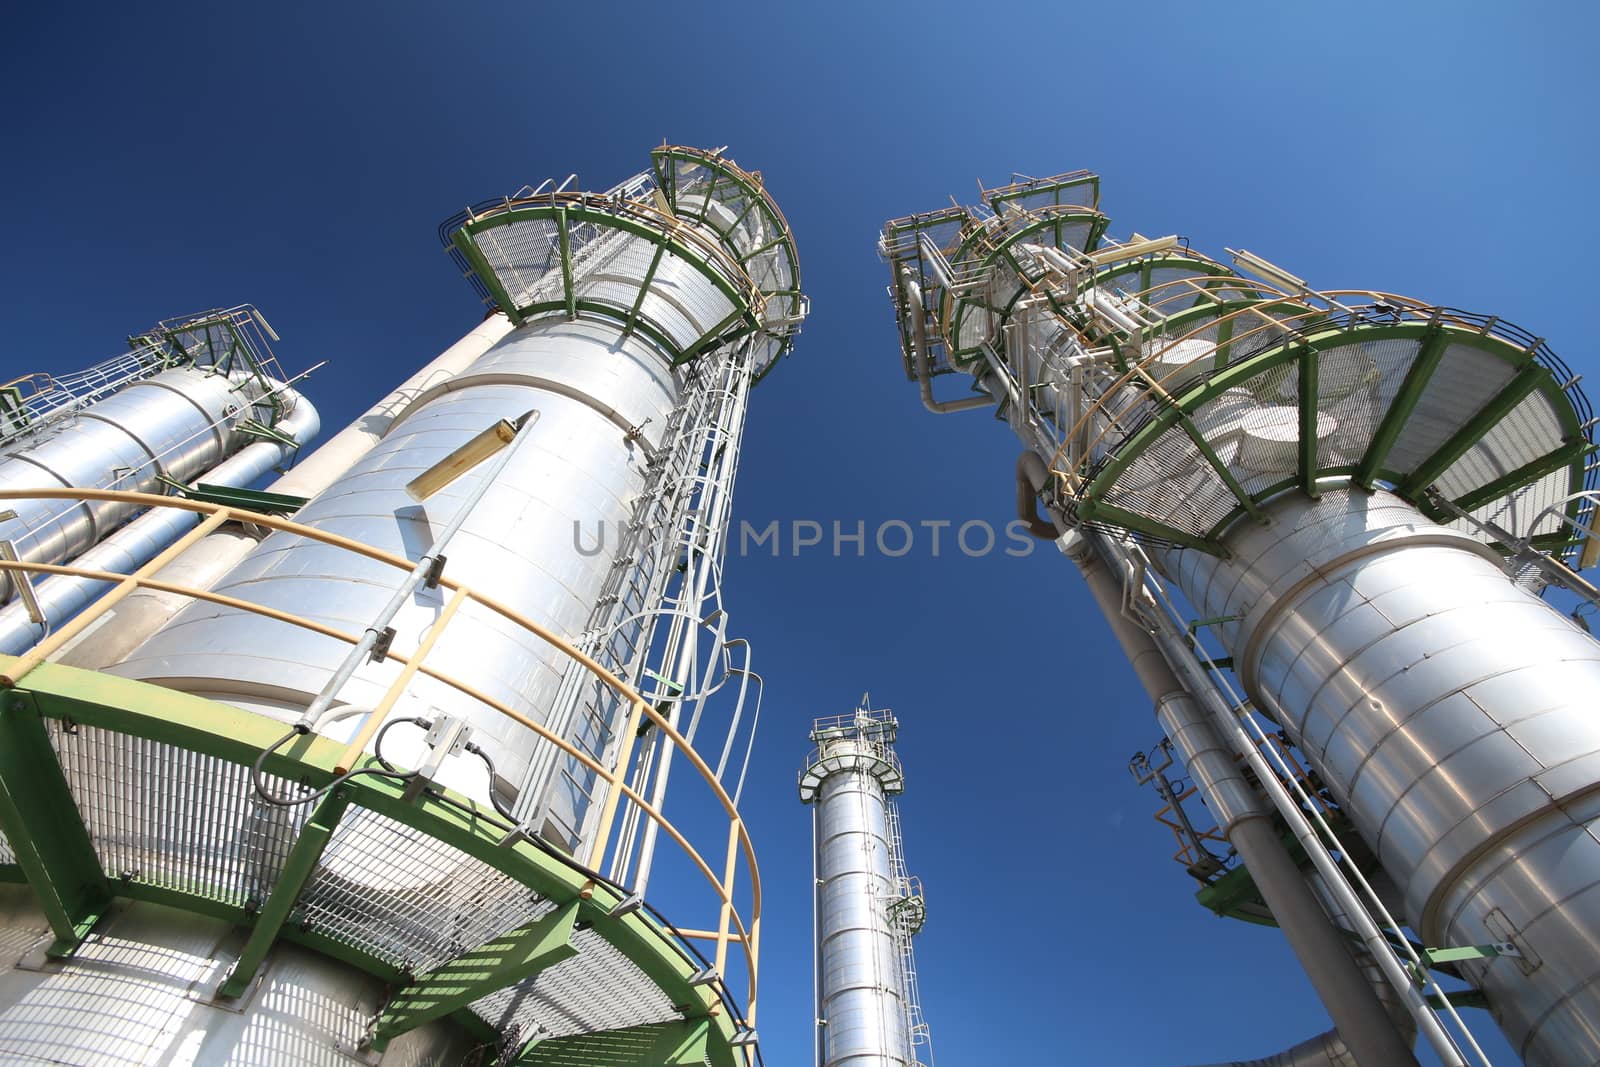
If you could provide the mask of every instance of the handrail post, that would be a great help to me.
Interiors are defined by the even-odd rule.
[[[632,703],[614,764],[605,773],[609,786],[588,859],[588,866],[593,870],[599,870],[603,860],[607,843],[621,796],[621,782],[632,756],[634,746],[645,711],[644,699],[636,696]]]
[[[733,908],[733,891],[740,834],[742,823],[735,815],[730,822],[730,826],[723,879],[720,886],[722,901],[718,931],[715,970],[719,975],[724,974]]]
[[[461,605],[469,596],[468,588],[458,587],[403,668],[340,757],[334,769],[336,774],[343,774],[359,761],[363,752],[415,675],[441,634]]]

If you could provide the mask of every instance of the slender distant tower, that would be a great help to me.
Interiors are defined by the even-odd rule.
[[[854,714],[816,720],[810,737],[815,746],[799,776],[801,802],[813,805],[816,948],[817,1067],[932,1067],[928,1028],[922,1017],[911,940],[923,925],[926,912],[919,882],[906,874],[896,797],[904,790],[904,776],[893,747],[898,723],[889,709],[872,709],[867,696]]]
[[[932,412],[985,408],[1002,416],[1024,447],[1015,472],[1019,517],[1076,562],[1156,706],[1159,721],[1215,818],[1219,854],[1187,853],[1204,900],[1221,912],[1279,923],[1338,1028],[1272,1062],[1407,1064],[1418,1032],[1445,1064],[1471,1063],[1477,1054],[1454,1004],[1486,1005],[1526,1063],[1551,1066],[1600,1063],[1600,728],[1600,643],[1538,595],[1553,582],[1593,601],[1600,591],[1574,572],[1598,559],[1591,411],[1572,374],[1541,339],[1500,319],[1368,290],[1322,291],[1248,251],[1219,263],[1174,236],[1106,241],[1097,176],[1083,171],[985,189],[980,202],[892,220],[882,234],[905,369]],[[970,383],[972,392],[945,400],[934,395],[941,376]],[[1472,987],[1450,994],[1426,976],[1438,968]]]
[[[460,211],[440,227],[445,247],[486,305],[482,322],[419,370],[404,352],[365,352],[364,380],[400,383],[263,491],[252,485],[316,430],[314,411],[269,372],[243,310],[171,325],[116,363],[117,391],[78,388],[51,426],[31,387],[0,392],[0,539],[2,650],[0,667],[0,881],[0,1047],[0,1062],[25,1064],[478,1067],[657,1064],[744,1067],[755,1063],[760,888],[752,844],[727,788],[735,736],[750,731],[748,646],[730,634],[719,581],[750,390],[789,352],[806,311],[792,235],[761,178],[718,151],[663,145],[641,174],[597,192],[554,181]],[[674,826],[665,805],[673,768],[679,792],[702,789],[726,822]],[[659,843],[690,876],[649,887]],[[714,764],[689,739],[724,753]]]

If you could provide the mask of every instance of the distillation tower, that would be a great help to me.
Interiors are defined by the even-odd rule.
[[[1600,593],[1575,572],[1595,560],[1592,417],[1575,378],[1540,339],[1493,317],[1371,291],[1323,291],[1243,250],[1223,264],[1170,237],[1107,241],[1096,176],[1081,171],[985,190],[978,206],[945,208],[888,222],[881,239],[906,369],[930,411],[989,410],[1005,421],[1024,447],[1015,472],[1019,517],[1076,563],[1153,701],[1165,738],[1155,759],[1136,760],[1135,776],[1156,784],[1203,902],[1218,912],[1279,924],[1337,1028],[1261,1063],[1411,1064],[1418,1033],[1447,1065],[1482,1060],[1456,1006],[1485,1006],[1527,1064],[1566,1065],[1600,1061],[1600,845],[1591,823],[1600,812],[1600,643],[1539,596],[1552,583],[1593,601]],[[942,375],[971,383],[971,393],[940,400],[934,387]],[[1183,760],[1192,788],[1165,772],[1168,752]]]
[[[446,249],[489,308],[485,320],[267,487],[252,486],[317,428],[311,408],[262,362],[194,358],[80,403],[33,474],[0,467],[0,502],[22,525],[0,567],[22,598],[4,609],[8,657],[0,657],[0,883],[0,937],[15,965],[0,975],[0,1060],[68,1064],[754,1064],[760,889],[752,847],[736,806],[761,690],[746,643],[730,634],[719,587],[731,497],[751,389],[790,349],[807,310],[792,236],[760,177],[717,151],[663,145],[646,171],[600,193],[555,180],[464,210],[439,228]],[[675,825],[663,811],[673,764],[726,820]],[[674,922],[645,900],[659,846],[701,883],[667,882]],[[133,427],[128,398],[159,408],[163,429]],[[706,912],[698,928],[684,927],[680,899]],[[12,404],[6,433],[38,419]],[[195,331],[164,323],[166,339]]]
[[[815,1064],[826,1067],[932,1067],[930,1033],[921,1011],[911,938],[923,927],[927,912],[919,881],[907,874],[896,798],[904,789],[904,773],[893,747],[899,724],[890,710],[871,708],[868,697],[853,714],[817,719],[810,735],[814,747],[799,776],[801,802],[813,806],[816,1034]]]

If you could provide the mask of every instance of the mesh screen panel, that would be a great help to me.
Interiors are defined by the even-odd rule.
[[[1453,342],[1448,346],[1385,463],[1386,468],[1401,471],[1413,470],[1432,454],[1509,382],[1517,371],[1511,364],[1493,354]]]
[[[680,1019],[669,998],[634,964],[593,930],[577,930],[572,939],[580,953],[525,981],[479,999],[470,1008],[494,1027],[516,1026],[518,1034],[531,1037],[536,1026],[546,1036],[555,1037],[636,1026]]]
[[[77,726],[67,730],[57,720],[46,719],[47,730],[106,875],[216,899],[237,907],[264,900],[275,883],[309,807],[284,808],[262,803],[255,797],[247,767],[181,748],[94,727]],[[290,784],[268,775],[270,787],[283,792]]]
[[[555,222],[542,219],[527,219],[478,232],[472,238],[515,306],[525,306],[541,299],[549,299],[549,275],[560,272],[560,254]],[[554,285],[560,285],[558,275]]]
[[[0,834],[0,864],[13,864],[17,861],[14,852],[3,834]]]
[[[552,904],[506,874],[424,833],[362,808],[349,811],[334,831],[318,868],[303,892],[300,902],[306,917],[318,931],[401,968],[424,972],[550,911]]]
[[[1436,481],[1443,495],[1454,499],[1555,451],[1563,439],[1560,423],[1548,399],[1541,392],[1534,392],[1524,399],[1463,456],[1443,472]],[[1567,475],[1563,470],[1560,483],[1565,486]]]

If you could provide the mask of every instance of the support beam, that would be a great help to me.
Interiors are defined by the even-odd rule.
[[[570,238],[566,209],[558,208],[556,212],[556,222],[558,230],[563,286],[568,319],[577,319],[577,311]]]
[[[653,1024],[616,1030],[531,1041],[524,1046],[514,1063],[519,1067],[568,1067],[579,1064],[601,1067],[700,1067],[707,1062],[710,1032],[710,1022],[702,1018]]]
[[[219,997],[236,998],[246,991],[290,915],[306,884],[315,870],[336,826],[350,803],[349,791],[340,787],[322,799],[304,825],[266,902],[261,909],[239,958],[217,993]]]
[[[1536,363],[1529,363],[1487,404],[1409,475],[1396,489],[1401,496],[1411,497],[1427,486],[1476,445],[1496,425],[1501,421],[1549,375],[1548,369]]]
[[[491,298],[507,316],[514,326],[520,326],[525,320],[512,300],[475,241],[474,235],[465,227],[452,235],[451,242],[467,261],[480,281],[490,293]]]
[[[1547,455],[1514,470],[1472,491],[1453,501],[1457,507],[1470,511],[1509,494],[1557,470],[1577,462],[1585,456],[1590,447],[1587,441],[1576,440]]]
[[[462,1008],[488,994],[521,981],[577,954],[577,949],[571,942],[582,899],[577,897],[548,914],[445,963],[394,994],[378,1018],[370,1047],[381,1052],[394,1037]]]
[[[1353,481],[1369,490],[1373,489],[1377,475],[1438,366],[1450,339],[1443,330],[1435,326],[1423,335],[1420,349],[1357,467]]]
[[[639,293],[631,307],[625,323],[623,332],[625,336],[632,332],[645,299],[649,293],[651,284],[666,250],[665,244],[658,244],[640,286]]]
[[[1300,354],[1298,389],[1299,412],[1298,475],[1302,491],[1315,500],[1319,496],[1316,486],[1318,463],[1317,437],[1320,399],[1319,370],[1319,353],[1316,348],[1308,346]]]
[[[46,953],[54,958],[70,955],[108,907],[112,894],[91,840],[30,693],[15,691],[5,696],[0,716],[0,824],[38,904],[56,938]]]

